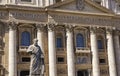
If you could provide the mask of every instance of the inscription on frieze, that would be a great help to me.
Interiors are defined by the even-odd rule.
[[[17,11],[19,12],[12,11],[14,12],[10,12],[15,19],[24,20],[37,21],[42,21],[40,22],[44,21],[43,22],[47,20],[47,15],[44,13],[37,13],[25,12]]]
[[[51,16],[54,20],[55,22],[62,23],[74,23],[78,24],[76,23],[81,24],[87,24],[91,25],[89,24],[94,25],[101,25],[110,26],[108,25],[112,26],[117,25],[115,24],[120,25],[120,20],[109,19],[101,17],[97,18],[99,17],[95,18],[97,17],[88,17],[73,15],[67,15],[55,14],[51,14]]]
[[[0,11],[0,19],[7,19],[8,17],[8,13],[5,11]]]

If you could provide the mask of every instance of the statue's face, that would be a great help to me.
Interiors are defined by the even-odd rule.
[[[34,39],[33,42],[34,45],[38,45],[38,40],[36,39]]]

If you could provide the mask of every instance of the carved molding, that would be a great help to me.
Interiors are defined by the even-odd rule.
[[[36,24],[37,31],[44,31],[45,29],[45,25],[47,24]]]
[[[112,34],[113,32],[113,28],[109,27],[110,28],[106,28],[106,34]]]
[[[66,32],[73,32],[73,28],[74,29],[72,25],[65,25],[66,27]]]
[[[48,26],[48,31],[54,31],[55,29],[55,25],[57,24],[51,23],[50,23],[46,26]]]
[[[13,20],[12,22],[8,22],[9,31],[10,30],[16,30],[17,28],[17,24],[19,23],[15,23]]]
[[[95,34],[97,31],[97,27],[90,27],[90,33],[91,33]]]

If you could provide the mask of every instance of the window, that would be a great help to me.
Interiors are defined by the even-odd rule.
[[[29,71],[21,71],[20,74],[20,76],[29,76]]]
[[[104,49],[104,47],[103,38],[100,36],[99,36],[97,41],[98,47],[98,49]]]
[[[56,59],[58,60],[56,61],[61,63],[62,62],[63,64],[64,60],[64,57],[59,57]]]
[[[23,33],[22,31],[21,40],[21,46],[29,46],[30,44],[30,33],[26,31],[24,31]]]
[[[33,0],[20,0],[23,2],[31,2]]]
[[[103,49],[103,47],[102,40],[98,40],[98,49]]]
[[[22,62],[30,62],[30,57],[22,57]]]
[[[79,34],[76,35],[76,45],[78,48],[85,47],[84,40],[84,39],[83,35],[79,33]]]
[[[81,70],[77,71],[77,76],[89,76],[88,71],[86,70]]]
[[[102,64],[106,63],[105,59],[99,59],[99,63]]]
[[[62,43],[63,45],[62,40],[62,38],[60,37],[58,38],[56,38],[56,47],[58,48],[62,48],[63,47]]]

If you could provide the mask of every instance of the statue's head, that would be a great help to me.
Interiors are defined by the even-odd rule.
[[[33,38],[33,43],[34,45],[38,45],[38,39],[36,37],[34,40]]]

